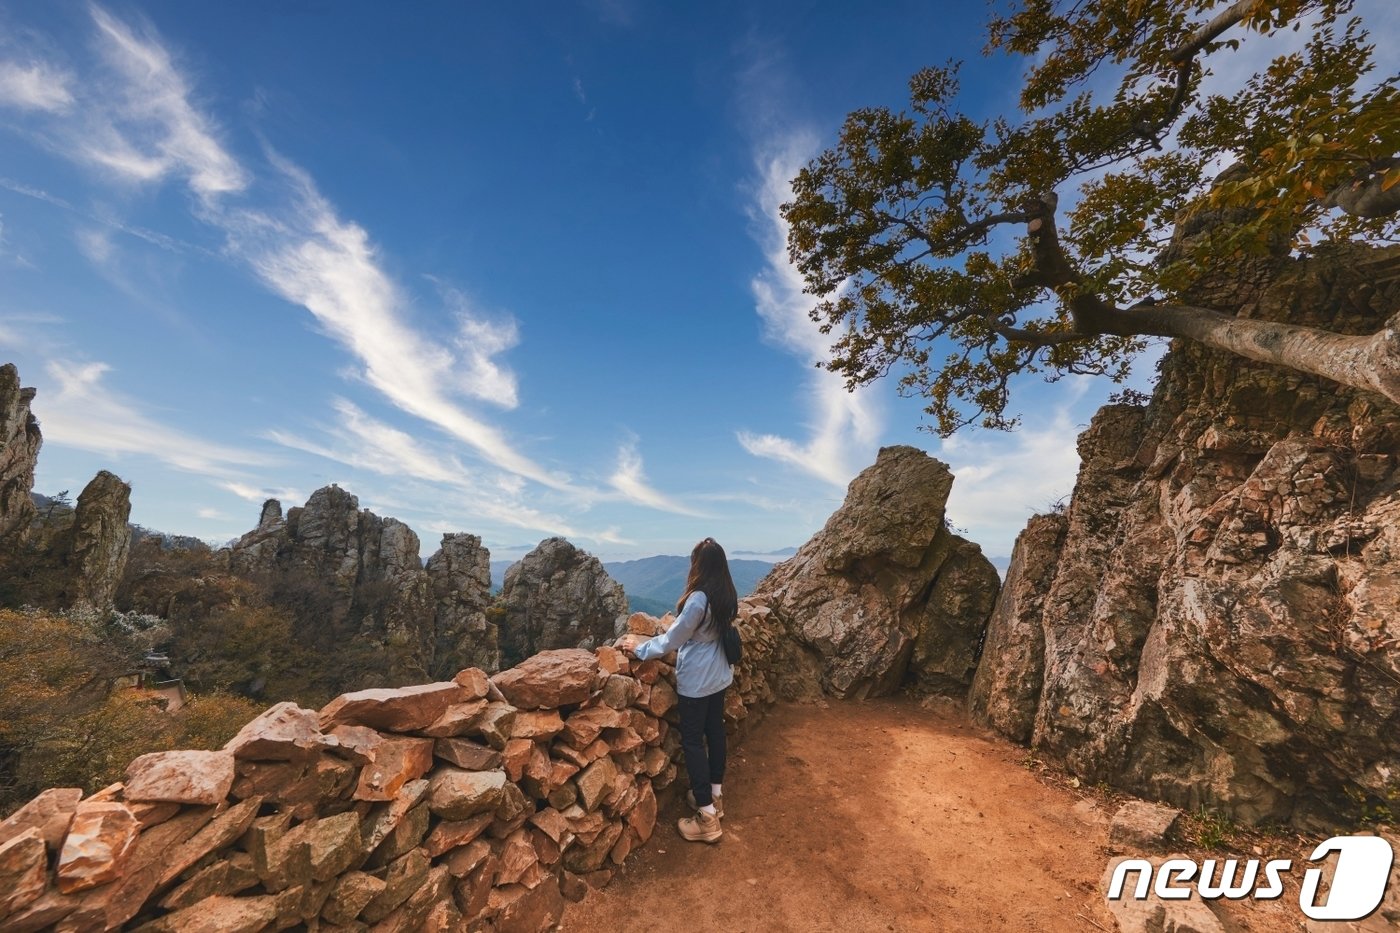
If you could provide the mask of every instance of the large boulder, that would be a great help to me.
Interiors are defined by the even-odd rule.
[[[600,675],[600,665],[594,652],[579,648],[544,650],[509,669],[494,676],[491,680],[511,704],[522,709],[554,709],[565,705],[581,703],[589,697]]]
[[[876,462],[851,481],[844,504],[829,518],[824,528],[761,581],[754,597],[770,607],[793,638],[784,648],[796,656],[777,665],[788,673],[779,685],[788,695],[809,691],[815,685],[837,697],[865,697],[890,693],[909,680],[930,691],[964,692],[975,668],[977,647],[999,587],[998,573],[977,547],[948,530],[944,509],[954,478],[946,465],[914,447],[898,446],[881,449]]]
[[[37,515],[31,495],[35,468],[42,438],[38,422],[30,409],[37,390],[21,386],[18,371],[14,364],[7,363],[0,367],[0,543],[12,536],[24,535]]]
[[[1106,406],[1078,441],[1083,465],[1066,515],[1035,520],[1018,542],[1003,596],[993,617],[972,697],[973,715],[1091,781],[1103,781],[1187,810],[1222,807],[1243,823],[1270,822],[1310,829],[1350,819],[1400,793],[1400,464],[1400,409],[1380,397],[1181,342],[1167,354],[1151,404]],[[1373,334],[1400,310],[1400,247],[1331,249],[1305,259],[1275,259],[1270,272],[1210,283],[1209,304],[1250,316],[1358,334]]]
[[[618,618],[626,614],[628,601],[621,585],[609,577],[600,560],[560,537],[546,539],[506,572],[498,604],[503,664],[508,666],[546,649],[581,647],[591,649],[611,641]]]

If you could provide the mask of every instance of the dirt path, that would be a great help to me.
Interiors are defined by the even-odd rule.
[[[838,931],[991,930],[1080,931],[1115,928],[1097,890],[1108,857],[1106,829],[1075,814],[1076,798],[1039,780],[1022,763],[1025,751],[985,736],[956,714],[929,711],[908,700],[778,706],[733,757],[726,786],[725,839],[713,846],[685,843],[675,831],[676,806],[664,814],[651,841],[605,889],[568,908],[562,928],[570,933],[678,928],[701,931]]]

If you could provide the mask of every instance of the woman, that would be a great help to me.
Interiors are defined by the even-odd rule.
[[[723,716],[725,692],[734,677],[723,648],[723,637],[735,620],[738,599],[723,548],[711,538],[706,538],[693,548],[685,590],[677,605],[677,619],[666,633],[648,640],[636,635],[625,636],[616,644],[641,660],[657,658],[677,650],[676,675],[682,743],[696,816],[678,821],[680,834],[689,841],[717,842],[721,837],[722,783],[726,762],[726,740]]]

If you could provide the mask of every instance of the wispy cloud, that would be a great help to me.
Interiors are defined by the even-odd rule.
[[[646,479],[642,459],[637,449],[637,439],[633,438],[622,445],[619,451],[617,468],[609,479],[609,485],[629,501],[667,512],[696,517],[708,517],[703,513],[695,510],[652,487]]]
[[[103,382],[111,367],[101,362],[78,363],[56,359],[45,366],[50,384],[40,388],[43,400],[41,425],[46,441],[104,454],[149,456],[185,472],[217,478],[242,476],[245,467],[266,464],[266,458],[247,450],[216,443],[169,427],[144,414],[141,405]]]
[[[268,431],[268,438],[284,446],[370,472],[399,479],[407,477],[430,484],[458,512],[522,528],[573,537],[602,538],[606,533],[577,529],[563,518],[530,507],[516,498],[519,488],[511,476],[483,475],[482,471],[471,469],[451,454],[433,448],[401,430],[373,417],[346,399],[335,399],[333,406],[339,416],[338,423],[326,431],[331,443],[321,443],[284,430]]]
[[[21,268],[34,269],[34,264],[23,255],[13,249],[9,244],[3,216],[0,216],[0,259]]]
[[[200,201],[199,216],[228,236],[231,255],[247,263],[264,283],[283,298],[310,311],[326,332],[362,363],[362,378],[403,410],[432,424],[471,446],[489,463],[551,488],[569,489],[568,476],[548,470],[514,448],[504,433],[458,403],[459,394],[510,409],[519,403],[515,378],[496,358],[519,340],[514,321],[492,322],[457,307],[458,333],[446,339],[422,333],[406,321],[407,297],[384,270],[368,233],[356,223],[342,219],[305,172],[273,153],[269,157],[277,179],[291,194],[275,211],[229,206],[226,195],[244,192],[253,176],[220,144],[215,123],[191,104],[191,87],[151,29],[134,27],[93,6],[99,52],[114,78],[106,95],[63,126],[58,136],[67,154],[134,182],[152,182],[171,176],[182,178]],[[89,234],[88,247],[101,245]]]
[[[323,332],[355,359],[354,375],[403,412],[435,427],[464,446],[472,461],[415,455],[409,435],[341,405],[339,432],[363,445],[346,461],[343,449],[302,440],[299,448],[390,475],[403,475],[448,485],[473,472],[494,478],[474,488],[516,496],[527,481],[568,497],[577,508],[614,497],[672,511],[684,508],[624,468],[606,489],[586,486],[524,453],[504,431],[478,413],[482,404],[510,411],[521,404],[517,377],[504,358],[520,341],[520,327],[508,314],[482,313],[459,292],[440,284],[443,318],[451,322],[449,328],[424,326],[414,320],[414,297],[390,274],[368,230],[339,212],[305,171],[264,145],[267,169],[255,174],[224,146],[220,127],[194,103],[193,87],[153,29],[143,21],[126,22],[93,5],[91,12],[101,68],[62,114],[47,114],[46,144],[67,157],[131,184],[181,181],[193,195],[193,214],[226,239],[223,255],[247,266],[270,291],[311,313]],[[524,509],[514,500],[496,516],[503,521],[565,533],[567,525],[555,517]],[[114,256],[112,239],[102,231],[84,227],[79,244],[100,268]],[[8,183],[29,196],[60,203],[37,188]],[[140,237],[144,231],[103,219],[104,225]],[[182,245],[153,234],[149,239],[170,249]],[[298,446],[291,433],[277,439],[288,446]],[[394,457],[387,459],[389,447],[368,442],[391,441]],[[240,496],[253,488],[238,478],[239,490]]]
[[[102,108],[90,108],[83,138],[78,141],[79,153],[88,160],[137,181],[152,181],[175,171],[185,177],[192,190],[205,199],[246,188],[250,176],[219,142],[212,122],[190,104],[190,88],[169,54],[148,28],[135,28],[93,5],[91,13],[100,33],[99,51],[117,79]]]
[[[39,188],[16,181],[6,177],[0,176],[0,187],[18,194],[54,205],[67,210],[73,210],[72,205],[67,201]]]
[[[494,360],[495,355],[515,341],[514,328],[490,325],[459,310],[459,338],[451,344],[431,338],[405,321],[406,299],[400,286],[385,273],[367,231],[354,222],[341,219],[305,172],[274,155],[273,160],[291,187],[290,211],[276,216],[258,211],[239,211],[215,217],[229,232],[233,249],[248,261],[261,280],[283,298],[308,310],[331,336],[363,364],[362,378],[402,410],[432,424],[467,444],[491,464],[551,488],[568,489],[569,477],[549,470],[518,451],[503,432],[463,407],[454,396],[461,393],[511,408],[516,402],[515,378]]]
[[[499,356],[514,348],[520,342],[519,327],[513,317],[505,316],[493,320],[477,312],[462,292],[444,284],[440,289],[445,301],[457,320],[458,332],[453,344],[456,351],[457,387],[467,395],[511,410],[519,405],[517,378],[513,371],[498,360]]]
[[[574,75],[572,79],[572,88],[575,96],[581,105],[586,108],[585,122],[592,122],[596,116],[597,110],[595,106],[590,105],[588,97],[581,79],[578,75]]]
[[[0,61],[0,106],[8,106],[20,109],[60,113],[69,109],[75,100],[69,87],[74,79],[69,73],[42,62],[22,64],[11,61]]]
[[[46,203],[86,220],[146,242],[172,253],[201,253],[211,256],[216,255],[213,251],[150,229],[128,223],[105,212],[96,212],[80,209],[68,201],[42,189],[0,176],[0,188]]]
[[[873,396],[862,390],[848,392],[839,376],[815,369],[815,363],[829,356],[829,342],[808,315],[814,300],[803,291],[803,277],[787,258],[787,225],[778,208],[792,196],[790,181],[817,147],[813,136],[799,133],[773,146],[760,157],[758,196],[752,217],[766,261],[765,269],[750,283],[767,338],[813,369],[806,383],[812,406],[805,442],[777,435],[740,431],[739,442],[753,455],[783,461],[830,483],[843,486],[870,459],[883,427],[883,415]]]
[[[5,307],[3,317],[0,317],[0,347],[8,347],[14,349],[25,348],[31,351],[45,351],[53,346],[52,332],[62,327],[65,322],[61,317],[46,313],[25,312],[15,308]]]
[[[278,499],[281,503],[303,502],[306,497],[300,490],[286,487],[259,486],[237,481],[228,480],[217,483],[220,487],[247,501],[260,504],[269,499]]]
[[[109,232],[105,230],[89,229],[79,229],[75,235],[75,241],[80,251],[94,264],[100,267],[107,267],[113,256],[113,246]]]

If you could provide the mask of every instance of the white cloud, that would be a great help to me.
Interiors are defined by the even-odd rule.
[[[0,104],[22,109],[60,113],[69,109],[75,100],[69,88],[73,77],[68,73],[41,62],[24,65],[13,62],[0,62]]]
[[[453,343],[456,350],[457,385],[465,394],[507,409],[514,409],[519,405],[517,382],[514,372],[497,361],[496,357],[517,346],[520,340],[518,324],[513,317],[503,316],[493,320],[477,312],[462,292],[438,281],[441,296],[457,319],[458,333]]]
[[[767,337],[809,366],[829,356],[829,342],[808,315],[815,299],[804,293],[801,273],[789,262],[786,248],[787,226],[778,209],[791,195],[790,181],[815,149],[815,140],[807,135],[795,135],[760,158],[761,178],[754,218],[767,267],[751,282],[758,312],[764,323]],[[872,394],[862,388],[848,393],[840,376],[814,368],[806,384],[810,400],[809,434],[804,442],[772,434],[738,433],[739,442],[753,455],[783,461],[835,485],[844,486],[871,457],[883,427],[883,416]]]
[[[238,497],[250,502],[261,504],[268,499],[276,499],[283,503],[303,502],[306,497],[301,491],[293,488],[281,487],[256,486],[242,482],[229,480],[220,482],[218,485]]]
[[[191,188],[204,199],[241,190],[249,184],[248,174],[217,140],[213,124],[189,103],[190,89],[165,48],[152,35],[144,35],[94,5],[90,10],[103,39],[98,47],[119,81],[100,107],[90,110],[86,139],[80,140],[79,151],[89,160],[137,181],[156,180],[173,171],[185,175]]]
[[[384,272],[368,233],[354,222],[341,219],[307,174],[274,154],[270,159],[292,194],[275,212],[229,207],[222,196],[246,190],[251,176],[219,142],[214,122],[192,105],[190,86],[158,39],[93,6],[99,49],[113,78],[59,134],[56,145],[70,157],[102,167],[129,181],[156,181],[171,175],[183,177],[200,200],[199,216],[229,237],[231,255],[249,264],[258,277],[279,296],[310,311],[328,335],[345,347],[362,365],[361,377],[406,412],[429,422],[471,446],[490,463],[553,489],[569,489],[568,476],[548,470],[515,449],[503,432],[472,414],[457,401],[463,395],[512,409],[519,403],[515,377],[496,357],[519,341],[514,320],[489,321],[460,306],[456,339],[441,339],[418,331],[404,318],[408,302],[400,287]],[[79,239],[89,257],[100,264],[111,257],[111,243],[86,230]]]
[[[519,326],[509,315],[482,315],[458,293],[446,289],[442,300],[456,327],[445,333],[413,323],[411,297],[388,272],[368,231],[340,215],[306,172],[267,149],[272,172],[254,177],[221,143],[217,124],[194,104],[191,84],[149,25],[125,22],[95,6],[96,44],[105,68],[86,82],[69,115],[54,116],[44,142],[71,159],[96,166],[130,183],[181,180],[196,197],[194,215],[228,238],[223,254],[247,265],[262,283],[280,297],[309,311],[324,332],[356,361],[352,372],[402,411],[432,425],[469,447],[483,467],[472,481],[485,498],[507,502],[497,517],[502,521],[564,533],[568,526],[553,516],[522,508],[517,501],[525,480],[569,497],[577,509],[618,495],[643,505],[694,514],[644,482],[639,469],[624,461],[609,488],[577,486],[565,472],[546,467],[518,449],[504,430],[484,420],[469,402],[479,402],[510,410],[520,405],[519,383],[502,357],[520,341]],[[282,433],[279,442],[389,475],[392,471],[460,489],[468,471],[461,461],[416,448],[410,435],[341,406],[340,436],[360,446],[329,447]],[[114,244],[106,231],[84,229],[78,236],[83,251],[100,267],[112,264]],[[226,489],[249,498],[261,494],[240,478],[226,478]],[[139,236],[144,232],[99,218],[104,225]],[[603,531],[599,540],[621,540],[616,531]],[[33,197],[47,197],[36,189],[25,189]]]
[[[0,215],[0,259],[4,259],[10,264],[26,269],[35,269],[34,264],[23,255],[11,248],[7,240],[3,215]],[[1,333],[4,328],[0,328]]]
[[[65,323],[62,318],[51,314],[27,312],[6,306],[0,320],[0,346],[30,352],[48,352],[55,344],[54,333],[61,330]]]
[[[1079,389],[1047,419],[1036,419],[1033,427],[1025,427],[1009,433],[976,432],[959,434],[944,440],[935,455],[948,462],[956,480],[946,508],[951,524],[964,529],[993,556],[1010,554],[1014,540],[1032,515],[1045,511],[1072,491],[1080,464],[1076,443],[1083,425],[1074,424],[1070,407],[1083,389]]]
[[[333,404],[340,417],[338,423],[327,431],[332,443],[318,443],[286,431],[268,431],[268,438],[282,445],[380,475],[399,479],[410,478],[428,483],[443,506],[466,515],[550,534],[606,540],[606,534],[577,529],[564,519],[524,504],[513,495],[519,488],[508,478],[482,477],[481,471],[469,469],[453,456],[429,447],[405,432],[371,416],[347,400],[337,399]]]
[[[466,330],[485,337],[461,359],[445,345],[412,328],[403,318],[406,301],[399,286],[383,271],[368,233],[354,222],[342,220],[304,172],[275,156],[274,160],[292,187],[291,209],[278,216],[248,210],[214,217],[229,231],[233,248],[279,296],[310,311],[327,333],[355,356],[364,367],[362,377],[402,410],[433,424],[472,447],[491,464],[554,489],[569,489],[569,477],[549,470],[517,451],[502,431],[475,416],[456,401],[454,390],[463,390],[463,378],[472,379],[470,394],[481,395],[508,387],[510,395],[496,398],[497,403],[514,404],[514,380],[492,362],[492,354],[511,342],[510,330],[474,321]]]
[[[618,466],[609,479],[609,485],[629,501],[667,512],[696,517],[708,517],[703,513],[692,509],[652,487],[647,481],[641,457],[637,450],[637,440],[633,439],[620,447],[618,455]]]
[[[39,188],[16,181],[7,177],[0,176],[0,187],[25,196],[57,206],[66,210],[73,210],[72,205],[67,201]]]
[[[110,455],[146,455],[183,471],[214,477],[238,476],[241,467],[265,463],[265,459],[248,451],[213,442],[164,426],[143,413],[139,404],[112,389],[102,381],[111,368],[102,362],[83,363],[55,360],[45,366],[51,385],[40,389],[43,400],[41,426],[47,442]]]
[[[217,520],[226,520],[232,517],[216,508],[208,507],[202,507],[196,510],[196,516],[202,519]]]
[[[108,230],[89,229],[79,229],[74,236],[80,251],[92,262],[99,267],[106,267],[112,259],[114,247]]]

